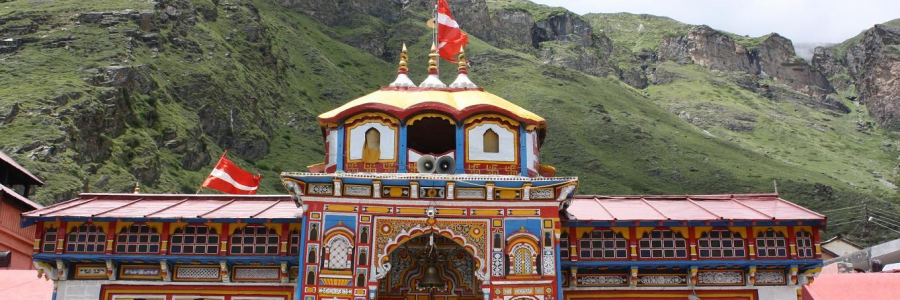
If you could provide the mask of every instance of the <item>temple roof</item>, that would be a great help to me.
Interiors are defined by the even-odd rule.
[[[472,89],[438,88],[397,88],[387,87],[351,101],[337,108],[322,114],[318,117],[321,125],[338,122],[343,119],[364,111],[381,111],[398,118],[403,119],[416,114],[429,111],[437,111],[446,113],[461,121],[475,114],[492,112],[501,114],[529,125],[536,125],[542,128],[546,126],[546,120],[531,112],[498,96],[484,91],[479,88]]]
[[[289,195],[249,195],[167,194],[96,194],[84,193],[75,199],[22,214],[27,218],[85,217],[90,218],[116,218],[163,219],[204,219],[208,220],[223,219],[298,219],[303,209],[296,206]]]
[[[726,220],[754,221],[789,220],[826,220],[824,216],[780,198],[775,194],[737,194],[735,195],[690,195],[668,196],[594,196],[582,195],[576,196],[565,210],[570,221],[703,221]]]
[[[0,168],[6,165],[11,168],[16,169],[20,173],[10,173],[9,176],[10,176],[7,180],[7,184],[13,185],[20,184],[43,185],[43,182],[38,178],[27,170],[6,154],[0,150]]]
[[[1,184],[0,185],[0,195],[7,195],[13,199],[17,200],[24,205],[29,207],[33,209],[38,209],[43,208],[43,206],[30,200],[11,189]]]

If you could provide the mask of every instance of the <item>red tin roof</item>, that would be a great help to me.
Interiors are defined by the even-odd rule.
[[[43,206],[30,200],[19,194],[13,190],[1,184],[0,185],[0,195],[7,195],[13,199],[17,200],[25,205],[34,209],[38,209],[43,208]]]
[[[16,178],[10,178],[8,183],[15,184],[32,184],[43,185],[43,182],[34,175],[27,170],[6,154],[0,150],[0,162],[2,162],[8,164],[13,168],[21,172],[24,177],[20,176],[13,176]],[[3,163],[0,163],[1,167]]]
[[[75,199],[43,208],[39,210],[24,213],[23,216],[44,218],[61,217],[124,218],[147,218],[154,219],[171,218],[230,219],[234,218],[249,219],[257,219],[298,218],[303,209],[296,207],[290,195],[217,195],[201,194],[197,195],[189,194],[96,194],[84,193]]]
[[[38,271],[34,270],[0,270],[0,292],[2,292],[2,299],[7,300],[48,300],[53,299],[53,281],[47,280],[38,276]]]
[[[566,210],[569,220],[618,221],[663,221],[667,220],[688,221],[729,220],[825,220],[824,216],[780,198],[774,194],[739,194],[735,195],[691,195],[669,196],[603,196],[577,195]]]

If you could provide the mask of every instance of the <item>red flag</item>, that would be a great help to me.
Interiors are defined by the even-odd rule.
[[[205,187],[221,191],[230,194],[256,194],[261,176],[258,174],[255,176],[236,165],[225,157],[226,151],[222,156],[214,169],[201,186],[201,188]]]
[[[440,56],[448,61],[455,62],[454,56],[458,54],[461,47],[468,43],[468,38],[467,34],[463,33],[454,19],[450,11],[449,5],[446,0],[438,0],[437,18],[438,46]]]

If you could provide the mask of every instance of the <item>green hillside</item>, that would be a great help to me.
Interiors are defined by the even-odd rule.
[[[397,52],[404,41],[410,48],[410,76],[416,83],[425,77],[429,32],[423,22],[428,16],[416,11],[405,12],[391,25],[377,19],[363,19],[353,26],[326,26],[309,17],[262,0],[207,1],[203,0],[149,2],[117,0],[87,4],[74,0],[17,0],[0,4],[0,34],[24,28],[15,50],[0,57],[0,148],[48,183],[32,198],[47,204],[72,198],[79,192],[130,192],[137,181],[146,193],[194,193],[225,148],[240,165],[263,176],[262,193],[284,193],[277,179],[281,171],[300,171],[324,159],[321,133],[314,116],[392,82],[397,62],[370,54],[345,43],[360,35],[371,35],[387,28],[386,44]],[[595,77],[572,69],[547,65],[531,54],[495,47],[472,36],[467,52],[474,64],[470,76],[476,84],[546,118],[550,125],[540,160],[556,166],[560,175],[581,177],[580,194],[651,194],[770,193],[776,180],[782,197],[818,210],[847,207],[865,201],[897,201],[897,193],[882,182],[900,182],[895,160],[899,153],[895,134],[858,125],[871,121],[865,111],[846,100],[850,114],[834,111],[772,82],[772,89],[779,97],[770,98],[741,87],[742,75],[711,71],[692,65],[653,63],[652,68],[672,79],[639,91],[612,77]],[[624,14],[592,14],[583,17],[593,25],[595,34],[609,36],[616,46],[617,60],[634,62],[630,53],[656,49],[662,37],[684,33],[691,27],[667,18]],[[545,17],[560,10],[512,0],[509,4]],[[444,71],[444,81],[449,83],[456,74]],[[853,230],[852,225],[834,228],[837,232]],[[93,19],[88,12],[110,12]],[[828,216],[838,220],[853,212]],[[2,111],[17,111],[10,119]]]

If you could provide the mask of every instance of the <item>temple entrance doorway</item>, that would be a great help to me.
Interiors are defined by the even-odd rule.
[[[389,254],[391,269],[378,283],[377,300],[474,300],[485,298],[481,293],[481,281],[475,275],[475,258],[460,245],[454,241],[439,234],[422,234],[409,240],[396,248]]]

